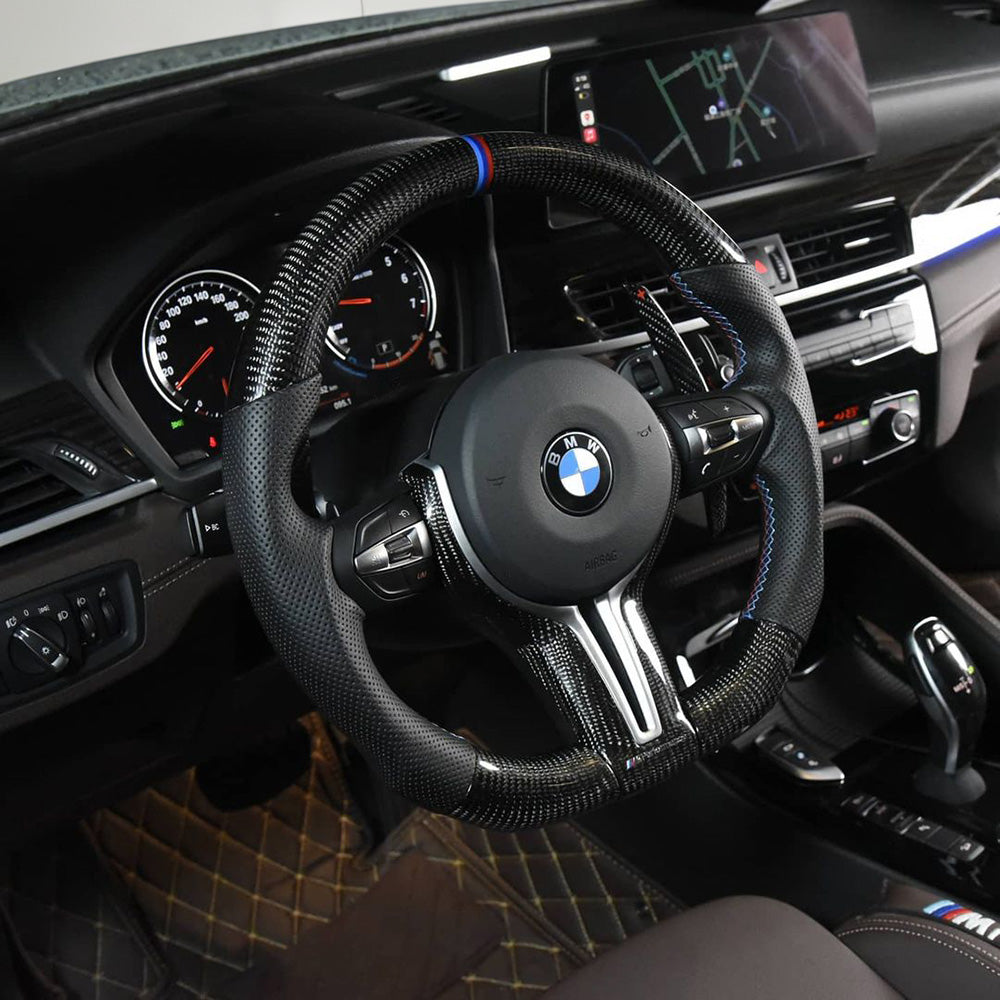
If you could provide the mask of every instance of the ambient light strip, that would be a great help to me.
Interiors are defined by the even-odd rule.
[[[550,61],[552,51],[548,45],[458,65],[444,69],[439,72],[439,78],[446,82],[455,82],[471,78]]]

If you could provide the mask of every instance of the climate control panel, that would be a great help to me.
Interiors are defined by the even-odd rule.
[[[46,588],[7,601],[0,606],[0,707],[6,700],[19,701],[36,690],[55,683],[61,683],[109,664],[132,650],[141,639],[142,621],[138,570],[133,563],[120,563],[54,584]]]
[[[824,469],[829,471],[851,464],[869,465],[916,443],[920,439],[921,421],[921,400],[919,390],[909,390],[876,398],[866,406],[854,405],[843,408],[820,420],[820,440]]]

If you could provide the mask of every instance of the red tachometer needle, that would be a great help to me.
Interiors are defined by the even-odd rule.
[[[176,389],[180,390],[183,386],[198,370],[208,359],[214,352],[214,346],[209,346],[176,385]]]
[[[364,305],[372,304],[373,299],[369,297],[365,298],[340,299],[338,303],[339,306]]]

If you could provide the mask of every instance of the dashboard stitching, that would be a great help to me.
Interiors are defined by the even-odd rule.
[[[764,542],[761,553],[756,577],[751,595],[743,613],[744,617],[751,618],[764,588],[770,567],[775,531],[773,498],[763,478],[758,475],[755,480],[762,498],[765,523],[764,528]]]
[[[161,592],[202,567],[208,565],[208,560],[198,560],[195,565],[190,567],[181,573],[159,586],[145,592],[147,598],[151,597]]]
[[[715,320],[730,341],[737,355],[737,362],[736,369],[732,377],[724,384],[723,388],[727,388],[734,384],[744,371],[747,363],[747,354],[745,346],[740,336],[728,318],[720,312],[701,300],[681,278],[681,272],[676,272],[670,276],[670,280],[683,297],[711,320]]]
[[[155,573],[150,577],[142,581],[142,587],[145,589],[162,580],[172,572],[188,562],[194,557],[191,556],[184,556],[179,560],[166,568]]]

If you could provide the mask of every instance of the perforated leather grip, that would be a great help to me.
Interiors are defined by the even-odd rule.
[[[418,716],[391,693],[373,665],[363,639],[361,610],[337,586],[330,567],[330,530],[295,507],[289,483],[292,461],[318,402],[320,355],[334,306],[363,260],[414,214],[438,202],[494,190],[524,190],[575,198],[648,241],[668,261],[676,286],[716,327],[732,339],[738,365],[734,382],[766,399],[774,418],[774,430],[758,476],[764,515],[760,571],[726,665],[684,697],[702,751],[719,747],[760,716],[774,701],[816,616],[822,584],[821,475],[812,409],[801,364],[782,314],[730,238],[681,192],[630,160],[568,140],[516,132],[442,140],[389,161],[363,176],[330,202],[287,250],[277,275],[251,319],[234,374],[234,408],[226,415],[223,472],[234,545],[251,601],[278,653],[328,719],[349,734],[395,790],[428,808],[507,828],[537,824],[640,788],[651,775],[663,778],[691,758],[666,746],[656,766],[630,778],[610,772],[599,747],[577,747],[549,758],[516,760],[479,754],[469,743]],[[643,749],[646,760],[656,755],[655,744]],[[563,790],[543,803],[556,784]]]

